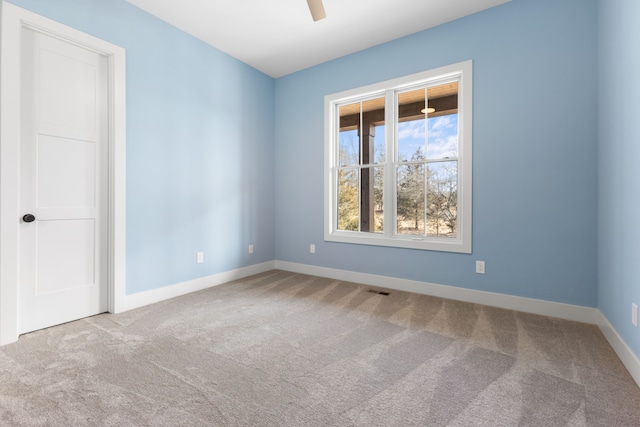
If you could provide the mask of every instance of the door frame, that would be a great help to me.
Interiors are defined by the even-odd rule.
[[[0,346],[18,340],[18,299],[19,191],[21,85],[20,76],[21,31],[26,27],[77,45],[105,56],[108,61],[108,116],[108,154],[108,233],[107,244],[109,312],[116,313],[125,310],[126,286],[126,96],[125,49],[6,2],[0,3],[1,20],[0,31]]]

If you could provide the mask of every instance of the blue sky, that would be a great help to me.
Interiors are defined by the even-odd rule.
[[[448,157],[457,157],[458,145],[458,114],[448,115],[427,119],[428,132],[427,159],[438,159]],[[419,149],[424,155],[425,127],[425,120],[416,120],[400,123],[398,127],[399,140],[398,145],[398,155],[399,161],[410,160],[412,155]]]
[[[439,159],[449,157],[457,157],[458,149],[458,114],[453,114],[427,119],[428,134],[427,159]],[[412,155],[419,149],[424,155],[425,149],[425,121],[421,119],[399,123],[398,128],[399,141],[398,146],[398,155],[399,161],[410,160]],[[357,164],[359,148],[359,140],[356,130],[340,132],[340,149],[347,157],[349,164]],[[377,126],[376,131],[375,143],[376,162],[380,162],[384,151],[384,126]]]

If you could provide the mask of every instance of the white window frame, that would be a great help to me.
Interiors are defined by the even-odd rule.
[[[463,253],[471,253],[472,249],[472,88],[472,60],[458,63],[387,81],[325,96],[324,209],[324,241]],[[457,78],[458,84],[458,193],[457,232],[455,238],[431,236],[397,235],[395,226],[396,196],[395,166],[397,162],[396,142],[397,136],[396,121],[396,93],[418,85],[428,85]],[[384,233],[338,230],[337,187],[337,174],[339,147],[339,106],[373,97],[386,97],[385,108],[385,133],[386,153],[384,167]]]

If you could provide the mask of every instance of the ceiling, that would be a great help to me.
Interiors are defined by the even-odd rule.
[[[323,0],[327,18],[316,22],[312,20],[306,0],[126,0],[132,4],[173,25],[228,54],[275,78],[429,28],[505,3],[511,0]]]

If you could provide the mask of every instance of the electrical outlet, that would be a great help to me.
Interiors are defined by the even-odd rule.
[[[632,324],[636,327],[638,327],[638,305],[634,303],[632,303]]]
[[[204,263],[204,252],[197,252],[196,261],[198,264],[203,263]]]
[[[315,250],[316,250],[315,244],[310,244],[310,252],[311,254],[315,254]]]
[[[483,261],[476,261],[476,273],[479,274],[485,274],[485,262]]]
[[[251,254],[253,254],[254,250],[254,246],[251,244],[250,244],[248,249],[248,253]]]

